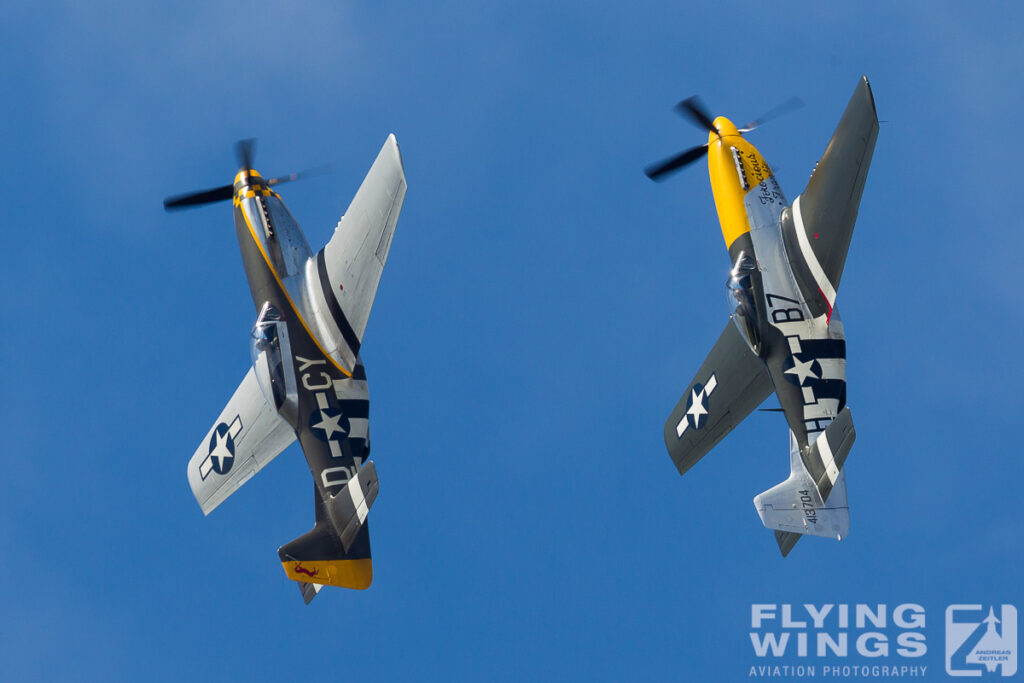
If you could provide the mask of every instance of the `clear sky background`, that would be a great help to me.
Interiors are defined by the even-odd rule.
[[[0,272],[4,492],[0,517],[0,663],[4,678],[177,680],[450,680],[454,679],[743,680],[756,660],[749,639],[751,603],[919,603],[928,610],[926,666],[941,677],[944,607],[957,602],[1024,603],[1020,433],[1022,324],[1020,175],[1024,8],[1018,4],[566,2],[33,3],[0,3],[0,139],[3,266]],[[682,479],[662,443],[662,425],[727,320],[724,284],[729,265],[703,163],[659,186],[642,175],[643,166],[707,138],[670,109],[691,93],[741,125],[795,93],[807,106],[751,134],[791,201],[803,188],[862,73],[872,81],[881,127],[838,300],[847,329],[849,398],[859,437],[846,465],[853,527],[846,540],[803,539],[785,560],[757,517],[751,498],[788,476],[788,436],[779,414],[755,413]],[[275,549],[312,527],[311,478],[297,444],[204,519],[186,481],[186,463],[247,370],[252,307],[227,203],[170,215],[161,208],[163,196],[231,182],[236,139],[258,136],[256,167],[272,176],[333,161],[337,172],[281,189],[315,249],[325,243],[387,135],[394,131],[402,148],[409,189],[365,340],[374,454],[382,486],[371,515],[375,581],[368,591],[325,590],[308,608],[282,570]]]

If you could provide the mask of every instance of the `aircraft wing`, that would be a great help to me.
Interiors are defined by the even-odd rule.
[[[774,391],[774,387],[764,363],[750,349],[731,319],[665,424],[664,439],[668,450],[681,475],[685,473]]]
[[[806,300],[819,310],[812,313],[829,313],[834,305],[879,128],[872,92],[866,77],[862,77],[823,155],[803,192],[783,215],[783,232],[789,254],[802,254],[803,259],[791,258]]]
[[[296,439],[295,431],[266,401],[259,387],[254,370],[250,367],[249,371],[223,410],[214,426],[203,440],[190,460],[187,470],[191,488],[204,514],[208,514]]]
[[[394,135],[390,134],[327,245],[317,254],[316,261],[321,288],[330,319],[346,343],[337,351],[350,368],[354,366],[390,247],[394,231],[407,189],[401,155]]]

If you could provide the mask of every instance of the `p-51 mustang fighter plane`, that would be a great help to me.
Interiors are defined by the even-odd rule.
[[[664,426],[664,439],[670,454],[681,475],[687,471],[772,393],[776,393],[790,430],[790,478],[753,499],[764,526],[773,529],[783,557],[789,553],[802,534],[842,538],[849,532],[849,514],[843,465],[856,436],[846,400],[845,337],[835,300],[878,131],[878,121],[868,79],[862,78],[804,192],[788,206],[770,167],[743,135],[764,120],[739,129],[724,116],[712,120],[694,97],[679,103],[678,111],[709,131],[707,144],[685,151],[646,169],[647,176],[657,180],[707,154],[713,194],[725,241],[733,265],[726,285],[733,315]]]
[[[307,604],[325,584],[365,590],[373,580],[367,514],[379,488],[374,463],[369,461],[368,396],[366,376],[359,350],[407,188],[400,152],[393,134],[386,141],[327,245],[314,255],[297,223],[273,187],[300,174],[265,180],[252,166],[252,141],[239,142],[240,169],[231,185],[166,199],[167,210],[233,199],[236,232],[257,315],[250,341],[253,365],[188,464],[188,482],[206,515],[298,438],[314,479],[315,525],[311,531],[280,548],[278,554],[288,578],[297,581]]]

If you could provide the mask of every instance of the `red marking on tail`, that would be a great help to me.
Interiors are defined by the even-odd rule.
[[[312,578],[318,575],[319,571],[318,569],[311,571],[301,566],[301,563],[297,563],[294,569],[295,572],[306,575]]]

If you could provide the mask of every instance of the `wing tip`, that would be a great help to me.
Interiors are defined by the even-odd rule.
[[[871,106],[871,108],[877,123],[877,111],[872,89],[868,78],[866,75],[862,75],[858,86],[866,91],[867,99]]]
[[[398,144],[397,139],[394,133],[389,133],[389,134],[385,142],[385,147],[391,147],[398,164],[404,180],[405,173],[404,172],[404,162],[399,145]]]

